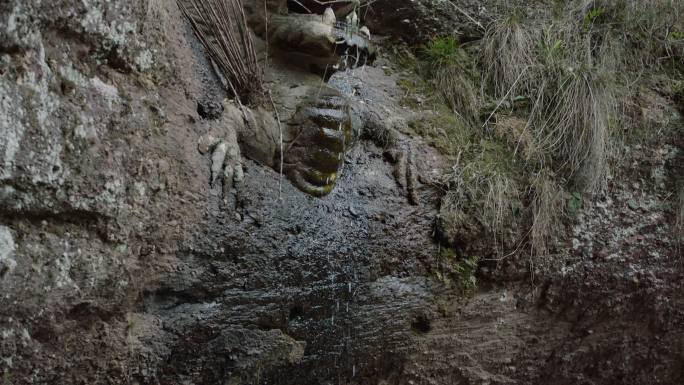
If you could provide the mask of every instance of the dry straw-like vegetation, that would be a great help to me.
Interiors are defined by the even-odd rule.
[[[262,69],[258,62],[257,56],[244,11],[242,0],[177,0],[179,6],[190,22],[198,38],[206,50],[208,55],[214,63],[225,80],[230,91],[243,102],[251,103],[260,98],[263,94]]]
[[[476,93],[471,80],[465,75],[463,70],[457,66],[453,65],[449,65],[438,69],[435,76],[437,87],[447,105],[452,109],[452,111],[460,116],[467,122],[473,124],[477,122],[479,118],[478,101]]]
[[[678,199],[676,210],[676,221],[675,230],[676,232],[675,237],[680,248],[684,240],[684,185],[679,186]],[[681,249],[679,249],[680,256],[684,256]]]
[[[441,37],[435,39],[427,44],[422,49],[422,54],[428,65],[427,72],[429,76],[434,79],[436,88],[445,103],[452,111],[463,119],[466,124],[474,125],[479,120],[478,100],[473,82],[471,78],[469,64],[466,56],[453,37]]]
[[[604,193],[617,153],[614,149],[625,128],[640,124],[621,111],[631,103],[632,93],[649,74],[644,68],[663,73],[684,71],[684,2],[675,0],[575,0],[557,3],[553,11],[530,18],[519,8],[513,7],[487,28],[480,44],[479,64],[482,80],[480,97],[497,106],[485,123],[487,130],[474,130],[469,143],[459,144],[459,170],[450,174],[443,210],[464,213],[469,203],[479,208],[484,223],[495,232],[501,231],[515,201],[523,198],[526,202],[524,216],[529,219],[528,246],[534,255],[553,254],[551,239],[563,218],[567,196],[594,195]],[[461,79],[472,80],[464,68],[447,64],[441,59],[436,77],[438,89],[447,105],[464,117],[479,115],[468,107],[478,98]],[[513,154],[513,166],[499,167],[502,162],[510,161],[504,153],[510,149]],[[505,151],[485,144],[495,142],[506,147]],[[515,101],[526,101],[517,107]]]
[[[512,208],[520,201],[520,188],[506,160],[497,155],[495,150],[481,148],[479,152],[465,162],[458,162],[445,177],[445,184],[450,188],[443,202],[442,208],[445,213],[449,211],[467,213],[474,216],[496,237],[502,234],[505,228],[511,221],[513,214]],[[478,207],[474,212],[471,207]]]
[[[532,178],[531,187],[533,195],[531,206],[533,219],[530,231],[530,241],[532,252],[537,255],[548,255],[550,252],[549,247],[550,239],[556,230],[561,220],[563,205],[563,191],[551,173],[547,170],[543,170]]]
[[[684,2],[677,0],[582,0],[569,3],[567,12],[573,12],[576,18],[583,18],[584,25],[592,28],[596,32],[600,31],[606,33],[609,41],[616,45],[622,45],[628,55],[622,63],[626,69],[639,73],[645,68],[654,69],[653,66],[660,67],[679,63],[681,65],[684,58]]]
[[[608,173],[608,157],[610,145],[610,119],[614,101],[611,87],[599,75],[587,68],[578,68],[570,71],[561,79],[554,93],[548,96],[539,96],[537,100],[544,100],[548,103],[537,107],[541,112],[542,119],[537,125],[538,144],[540,149],[556,159],[556,168],[560,171],[564,171],[568,177],[578,177],[590,192],[600,192]]]
[[[603,13],[598,11],[590,12],[579,20],[565,20],[555,23],[548,29],[528,32],[517,16],[506,17],[491,25],[484,38],[482,59],[483,65],[483,78],[495,97],[523,96],[530,99],[531,105],[527,130],[532,131],[536,144],[527,148],[534,148],[539,154],[527,154],[529,159],[542,159],[558,173],[568,179],[574,179],[584,185],[588,191],[599,192],[603,186],[609,171],[610,125],[615,103],[616,84],[610,76],[611,70],[602,56],[605,52],[604,36],[593,33],[592,24]]]
[[[536,65],[534,37],[521,22],[518,14],[513,14],[490,25],[485,32],[480,62],[483,69],[483,86],[487,87],[496,98],[505,98],[527,93],[531,87],[528,73]]]

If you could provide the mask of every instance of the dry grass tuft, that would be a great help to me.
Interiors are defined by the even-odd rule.
[[[512,214],[512,207],[516,205],[520,198],[519,193],[519,186],[512,176],[512,172],[506,169],[505,161],[498,158],[496,152],[483,150],[481,153],[464,165],[456,164],[450,174],[446,175],[446,179],[449,190],[443,202],[443,212],[468,212],[467,206],[475,205],[478,209],[477,215],[482,223],[495,234],[502,233]]]
[[[530,230],[530,242],[533,253],[537,255],[549,255],[549,242],[551,237],[558,227],[561,219],[563,200],[563,191],[553,177],[552,173],[547,170],[543,170],[535,176],[531,184],[531,188],[534,195],[531,206],[532,210],[532,226]]]
[[[684,2],[677,0],[575,0],[566,3],[563,13],[573,17],[567,25],[579,26],[585,33],[600,36],[591,43],[596,46],[606,42],[622,47],[629,54],[622,63],[623,69],[638,72],[654,66],[658,68],[668,64],[681,65],[684,58]]]
[[[548,154],[554,154],[558,168],[565,171],[569,177],[579,177],[589,192],[599,192],[604,185],[608,172],[608,157],[610,144],[609,121],[615,105],[614,87],[593,70],[585,68],[569,69],[566,76],[561,79],[556,92],[550,96],[545,96],[548,104],[535,108],[542,112],[544,118],[537,131],[540,148]]]
[[[641,59],[634,64],[643,65],[653,64],[660,65],[677,62],[681,65],[684,61],[684,3],[680,0],[619,0],[615,6],[624,8],[623,24],[625,29],[631,32],[630,36],[624,36],[624,40],[643,53],[636,58]]]
[[[511,15],[489,26],[483,39],[483,48],[480,62],[483,68],[483,85],[487,85],[491,90],[494,97],[501,99],[509,96],[513,97],[522,94],[526,94],[530,87],[529,80],[527,73],[536,66],[535,41],[533,37],[523,25],[517,15]]]
[[[437,87],[445,102],[454,112],[462,117],[466,122],[475,123],[479,121],[478,99],[477,98],[475,88],[462,69],[452,65],[448,65],[436,71],[436,77]]]
[[[531,226],[523,231],[535,258],[550,258],[556,231],[562,222],[566,191],[596,193],[604,193],[610,172],[610,165],[617,160],[614,148],[619,139],[618,126],[624,134],[648,124],[641,105],[634,95],[650,81],[668,81],[684,72],[684,0],[572,0],[556,3],[554,10],[541,10],[542,18],[529,17],[524,23],[516,14],[501,18],[489,26],[481,43],[479,64],[483,90],[479,96],[466,86],[475,79],[457,66],[441,66],[432,75],[446,104],[465,121],[477,115],[474,101],[499,104],[485,124],[488,130],[477,130],[472,124],[464,137],[448,136],[448,153],[457,160],[446,180],[447,190],[441,214],[447,226],[445,231],[461,231],[477,220],[475,226],[485,228],[488,233],[515,236],[514,225],[527,222]],[[428,58],[440,63],[459,63],[448,40],[430,47]],[[684,197],[679,197],[678,227],[681,235],[684,220]],[[521,1],[506,8],[536,8]],[[519,204],[523,198],[530,206]]]
[[[250,32],[246,20],[242,0],[177,0],[179,6],[190,22],[198,38],[205,48],[208,54],[228,83],[230,90],[244,102],[253,102],[263,95],[262,69],[260,68]]]
[[[675,233],[675,237],[677,244],[678,251],[681,257],[683,256],[681,247],[684,245],[684,181],[681,186],[679,186],[678,193],[676,213]]]
[[[496,122],[493,126],[493,134],[500,140],[505,142],[508,147],[514,149],[514,155],[523,159],[527,164],[527,166],[534,165],[542,165],[544,161],[543,153],[538,149],[536,139],[528,121],[521,117],[512,115],[498,117]]]
[[[526,159],[542,160],[542,164],[549,164],[557,174],[581,184],[590,192],[599,192],[604,186],[609,170],[609,155],[611,151],[611,123],[614,119],[618,103],[617,98],[621,86],[615,76],[624,55],[620,45],[615,44],[603,33],[594,32],[591,23],[586,19],[572,18],[558,21],[537,35],[536,64],[529,70],[527,95],[531,102],[527,127],[533,134],[535,145],[527,146],[538,154],[526,153]],[[592,23],[603,13],[593,10]]]
[[[444,102],[453,112],[461,117],[466,122],[472,125],[479,121],[479,114],[478,109],[479,103],[473,82],[470,78],[470,63],[466,54],[453,37],[442,37],[434,39],[422,47],[421,53],[427,65],[427,75],[434,79],[436,87],[442,97]]]

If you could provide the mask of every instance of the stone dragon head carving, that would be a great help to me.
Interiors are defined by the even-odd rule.
[[[213,0],[206,2],[199,0],[177,0],[208,50],[226,50],[225,44],[207,42],[214,33],[225,33],[226,26],[221,24],[220,18],[205,18],[202,13],[213,12],[210,4],[197,4],[225,2],[240,9],[231,15],[220,15],[244,19],[244,30],[239,29],[234,35],[249,34],[254,41],[241,36],[252,47],[258,58],[252,65],[264,66],[263,83],[268,96],[249,106],[242,106],[244,124],[236,124],[242,152],[245,156],[282,172],[298,189],[314,196],[325,196],[333,190],[344,162],[344,154],[358,138],[360,129],[353,116],[349,98],[327,84],[327,80],[336,72],[361,66],[375,59],[370,43],[370,33],[366,27],[360,26],[357,14],[360,5],[358,0]]]

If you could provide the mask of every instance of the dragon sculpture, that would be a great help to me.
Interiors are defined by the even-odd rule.
[[[360,5],[358,0],[211,0],[231,3],[234,18],[243,19],[233,25],[242,41],[241,46],[252,46],[256,54],[252,64],[264,69],[262,79],[244,80],[263,82],[266,95],[260,102],[248,101],[244,106],[236,96],[237,103],[228,103],[223,116],[237,131],[236,141],[210,133],[200,140],[200,152],[212,152],[212,184],[222,178],[226,188],[242,180],[242,171],[239,159],[241,152],[251,159],[280,171],[300,190],[317,197],[325,196],[333,190],[344,162],[345,154],[356,142],[365,128],[382,126],[382,121],[365,106],[354,103],[352,99],[327,83],[334,72],[349,70],[372,62],[375,56],[368,28],[359,25],[358,12]],[[220,19],[204,17],[203,13],[216,12],[198,0],[177,0],[212,58],[211,51],[226,50],[225,44],[210,41],[212,34],[221,33]],[[399,150],[398,163],[406,170],[403,153]],[[401,186],[410,187],[410,174]],[[220,75],[230,78],[231,67]],[[413,196],[409,188],[409,200]],[[235,87],[224,81],[231,89]]]

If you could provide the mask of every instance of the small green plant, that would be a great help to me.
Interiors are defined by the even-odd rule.
[[[672,42],[679,41],[683,41],[684,39],[684,31],[671,31],[668,36],[669,40]]]
[[[538,47],[539,54],[541,62],[544,66],[552,65],[556,65],[563,57],[564,53],[564,41],[560,39],[555,38],[551,31],[546,31],[542,38],[540,40]]]
[[[441,270],[436,272],[437,277],[443,282],[448,285],[455,284],[460,290],[463,295],[472,293],[477,288],[477,279],[475,275],[478,267],[479,258],[474,256],[468,257],[458,257],[453,249],[449,248],[441,248],[439,255]]]
[[[2,385],[12,385],[11,376],[11,375],[8,369],[6,369],[3,374],[3,381]]]
[[[467,294],[472,293],[477,287],[477,279],[475,275],[477,269],[479,258],[477,257],[466,257],[461,259],[452,265],[452,275],[456,277],[457,281],[462,293]]]
[[[458,64],[462,58],[462,54],[455,39],[452,37],[440,37],[434,39],[422,47],[421,52],[426,62],[433,68],[439,68],[448,65]]]
[[[129,314],[129,315],[126,316],[126,332],[129,337],[133,334],[135,329],[138,325],[138,323],[136,319]]]
[[[574,214],[578,213],[582,206],[583,201],[582,199],[582,195],[578,192],[573,192],[567,200],[567,210],[570,214]]]
[[[589,31],[589,30],[597,19],[607,12],[605,8],[595,8],[588,11],[583,20],[583,28],[585,32]]]

